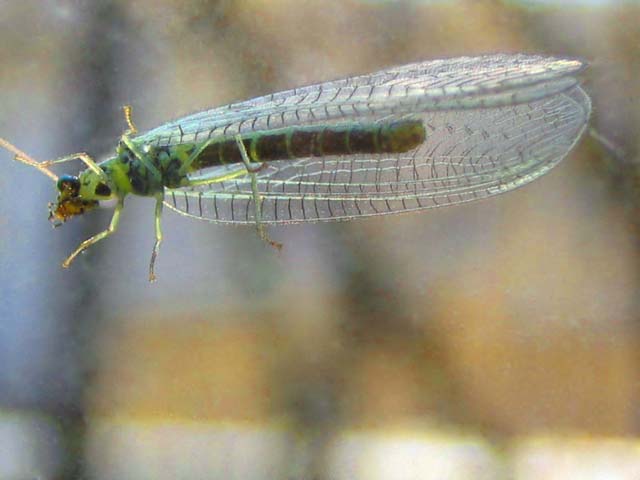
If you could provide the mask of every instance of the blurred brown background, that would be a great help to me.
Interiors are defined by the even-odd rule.
[[[148,285],[146,270],[153,239],[153,201],[129,198],[120,231],[63,271],[58,265],[78,242],[104,227],[111,213],[107,209],[52,231],[46,221],[46,203],[56,197],[50,181],[0,152],[0,282],[0,479],[47,478],[147,479],[529,479],[640,479],[640,324],[638,320],[638,127],[640,123],[640,5],[635,2],[377,1],[215,0],[57,1],[0,1],[0,135],[42,160],[84,150],[98,157],[110,153],[125,127],[120,106],[132,103],[136,124],[143,130],[201,109],[283,89],[424,59],[495,52],[526,52],[585,57],[592,65],[583,78],[595,105],[591,125],[618,147],[612,152],[587,135],[559,167],[526,188],[483,202],[438,211],[336,224],[272,228],[271,235],[286,246],[280,255],[263,245],[252,230],[200,223],[164,213],[165,242],[158,261],[159,282]]]

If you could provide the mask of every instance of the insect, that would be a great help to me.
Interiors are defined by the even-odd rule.
[[[50,204],[50,220],[59,223],[92,210],[103,200],[117,201],[111,221],[106,229],[81,243],[62,264],[67,268],[80,253],[116,231],[127,194],[155,197],[155,241],[149,267],[149,279],[155,280],[154,265],[162,240],[161,216],[164,206],[193,218],[232,224],[255,224],[260,237],[274,246],[281,246],[270,240],[264,226],[272,224],[342,220],[460,204],[515,189],[546,173],[568,153],[583,133],[592,107],[576,76],[586,66],[581,60],[516,54],[455,58],[414,63],[373,73],[289,90],[192,114],[139,135],[131,117],[131,107],[123,108],[128,129],[123,133],[112,157],[98,163],[83,152],[55,160],[38,162],[2,138],[0,145],[12,152],[17,160],[39,170],[56,182],[58,195],[55,204]],[[76,176],[56,176],[50,168],[79,158],[88,167]]]

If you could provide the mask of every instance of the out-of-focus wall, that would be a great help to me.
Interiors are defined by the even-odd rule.
[[[40,160],[83,150],[99,157],[110,152],[125,127],[120,107],[130,102],[137,125],[143,130],[200,109],[282,89],[423,59],[494,52],[528,52],[585,57],[592,65],[583,78],[595,104],[591,125],[620,148],[622,159],[587,135],[559,167],[526,188],[486,201],[450,209],[346,223],[273,228],[270,234],[285,245],[281,254],[263,246],[251,228],[216,226],[164,214],[165,241],[157,264],[159,282],[149,285],[146,273],[153,237],[153,201],[129,198],[119,232],[84,255],[66,272],[58,265],[77,243],[105,226],[111,213],[105,210],[52,231],[46,224],[46,203],[56,195],[49,180],[0,152],[0,279],[4,285],[0,307],[0,478],[72,478],[79,473],[96,478],[588,478],[597,471],[628,479],[640,469],[639,422],[638,231],[637,165],[640,83],[638,4],[612,2],[596,6],[561,5],[525,9],[519,2],[249,1],[184,1],[90,2],[30,1],[0,3],[0,134]]]

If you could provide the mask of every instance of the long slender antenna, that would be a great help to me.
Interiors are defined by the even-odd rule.
[[[16,147],[12,144],[5,140],[0,137],[0,146],[11,152],[15,155],[14,159],[31,166],[37,169],[49,177],[55,182],[59,181],[58,180],[58,176],[56,175],[47,168]]]

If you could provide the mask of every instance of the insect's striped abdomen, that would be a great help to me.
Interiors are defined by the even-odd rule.
[[[243,136],[242,140],[252,162],[261,162],[309,157],[317,157],[333,155],[368,154],[400,153],[413,150],[423,143],[426,137],[425,129],[421,120],[402,120],[389,123],[362,124],[354,126],[321,126],[290,128],[271,133],[261,133]],[[225,139],[212,142],[198,157],[192,165],[194,170],[220,165],[243,162],[235,139]]]

